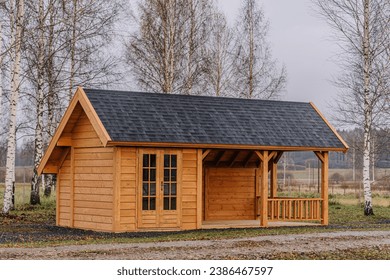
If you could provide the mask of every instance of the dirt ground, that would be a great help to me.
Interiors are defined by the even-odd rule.
[[[390,231],[346,231],[342,232],[298,234],[284,235],[262,236],[247,238],[218,240],[184,241],[146,243],[106,244],[76,245],[39,248],[0,248],[0,259],[97,259],[101,260],[116,259],[138,259],[142,260],[150,259],[248,259],[327,259],[328,254],[334,256],[340,253],[340,258],[359,259],[359,257],[354,258],[354,251],[359,250],[367,250],[371,259],[375,259],[375,252],[380,253],[381,258],[390,259]]]

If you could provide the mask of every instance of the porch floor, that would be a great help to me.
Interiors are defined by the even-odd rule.
[[[202,229],[214,229],[235,228],[255,228],[260,227],[260,221],[258,220],[215,220],[211,221],[202,221]],[[312,222],[288,221],[274,221],[276,222],[268,221],[268,227],[283,227],[306,226],[317,226],[322,225],[319,223]]]

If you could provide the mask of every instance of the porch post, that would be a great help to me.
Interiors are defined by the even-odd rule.
[[[203,166],[203,160],[208,154],[211,150],[207,150],[207,151],[203,153],[202,149],[198,149],[197,152],[197,190],[196,194],[197,198],[196,201],[196,225],[197,223],[196,228],[198,229],[202,228],[202,222],[203,218],[202,214],[202,210],[204,206],[202,202],[203,202],[202,189],[203,191],[203,171],[204,173]]]
[[[322,225],[328,225],[329,222],[328,217],[328,166],[329,160],[327,151],[325,152],[315,151],[317,152],[314,152],[321,162],[322,163],[321,170],[321,196],[322,200],[321,217],[322,217],[321,222]]]
[[[328,167],[328,152],[323,152],[323,158],[321,172],[321,187],[322,185],[321,191],[321,195],[323,200],[322,209],[322,219],[321,224],[324,225],[328,225],[329,221],[328,218]]]
[[[276,159],[271,159],[271,183],[270,181],[271,186],[270,191],[271,191],[270,196],[271,198],[275,198],[277,195],[277,162],[274,160]]]
[[[262,162],[261,167],[261,172],[260,193],[260,226],[263,227],[267,227],[268,225],[268,163],[269,159],[268,155],[268,151],[262,151],[260,159],[261,157]]]
[[[277,165],[280,159],[283,154],[283,151],[277,151],[270,154],[268,155],[270,159],[271,164],[270,168],[271,172],[271,179],[270,186],[271,184],[270,192],[271,190],[270,197],[273,198],[277,197],[278,180],[277,173]],[[273,154],[272,158],[271,156]]]

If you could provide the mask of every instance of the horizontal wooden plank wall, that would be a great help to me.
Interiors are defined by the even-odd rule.
[[[74,150],[74,197],[73,224],[75,227],[87,229],[108,231],[112,231],[113,227],[113,199],[114,177],[114,157],[113,148],[78,148]]]
[[[71,133],[71,142],[73,149],[71,156],[70,179],[71,183],[70,190],[70,219],[69,226],[86,229],[106,231],[113,231],[113,194],[114,172],[114,148],[104,148],[90,121],[84,112],[82,112]]]
[[[182,166],[183,167],[182,172],[181,203],[182,207],[181,216],[182,214],[182,221],[181,228],[186,230],[191,229],[197,229],[197,190],[198,182],[197,169],[198,153],[196,149],[183,149],[182,158],[183,159]]]
[[[136,148],[128,147],[120,147],[121,156],[120,191],[120,231],[132,231],[136,230],[136,196],[137,186],[136,182],[137,166],[136,168],[137,161]]]
[[[74,128],[71,134],[72,138],[72,146],[75,147],[102,147],[103,145],[94,129],[85,112],[82,112],[79,119]]]
[[[206,189],[206,208],[205,210],[206,220],[251,220],[255,219],[255,169],[251,168],[207,168]]]
[[[57,176],[57,186],[58,184],[57,193],[57,212],[56,223],[58,226],[71,227],[70,211],[71,213],[70,207],[70,203],[71,181],[71,157],[69,152],[61,167]]]

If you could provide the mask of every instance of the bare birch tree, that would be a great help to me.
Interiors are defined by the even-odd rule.
[[[205,62],[205,48],[210,28],[209,24],[212,10],[212,1],[200,0],[146,0],[138,2],[138,14],[137,21],[140,28],[132,34],[127,46],[127,62],[131,66],[135,78],[138,84],[143,90],[147,90],[168,93],[196,94],[200,92],[200,78],[204,72]]]
[[[207,45],[207,64],[204,79],[206,83],[204,91],[211,95],[220,96],[227,96],[232,95],[232,82],[234,79],[233,59],[232,58],[234,38],[233,32],[228,25],[224,15],[216,11],[213,15],[211,23],[212,27]]]
[[[276,98],[286,86],[286,70],[284,66],[279,70],[277,67],[277,61],[272,58],[270,46],[267,39],[269,24],[265,17],[263,10],[259,6],[257,0],[244,0],[240,12],[237,23],[236,35],[235,68],[235,79],[236,91],[241,97],[248,98],[256,98],[269,99]]]
[[[11,89],[10,110],[9,125],[8,138],[7,151],[6,174],[5,183],[4,202],[2,211],[4,215],[8,215],[10,210],[13,208],[12,198],[15,181],[15,161],[16,139],[16,118],[17,106],[19,97],[20,83],[21,57],[23,27],[24,17],[24,0],[10,0],[10,20],[12,28],[11,31],[11,46],[13,46],[13,50],[11,53],[12,70],[11,75]]]
[[[117,61],[111,56],[106,56],[103,48],[107,48],[114,34],[112,27],[116,20],[120,10],[121,4],[120,0],[111,1],[99,0],[75,0],[69,1],[61,0],[64,18],[67,28],[67,33],[66,38],[69,43],[67,56],[69,59],[67,78],[68,82],[68,101],[71,98],[76,86],[83,84],[84,86],[89,85],[102,86],[120,80],[121,76],[116,69]]]
[[[183,82],[184,86],[182,93],[185,94],[200,94],[202,90],[201,83],[203,79],[206,65],[206,47],[210,32],[213,28],[212,21],[214,10],[213,1],[207,0],[192,0],[188,1],[183,1],[188,8],[181,12],[188,12],[188,17],[187,24],[184,36],[184,40],[187,44],[185,48],[186,54],[183,59],[185,62],[186,66],[184,70]]]
[[[364,0],[360,1],[350,0],[313,0],[320,14],[335,31],[335,37],[342,51],[338,62],[344,71],[334,83],[341,89],[336,106],[339,121],[348,124],[352,124],[363,129],[363,183],[365,204],[364,209],[364,215],[373,215],[372,194],[370,180],[370,169],[372,150],[372,135],[373,129],[386,119],[389,97],[390,51],[390,2],[386,0]]]
[[[179,5],[181,1],[171,0],[150,0],[148,1],[140,1],[138,5],[138,18],[139,30],[133,33],[127,47],[127,60],[131,67],[138,85],[145,90],[167,93],[177,92],[183,86],[178,84],[178,77],[181,75],[180,62],[183,58],[184,41],[181,35],[184,34],[184,30],[186,18],[182,16],[188,13],[183,13],[183,5]]]
[[[66,106],[73,94],[75,85],[80,84],[86,85],[90,84],[101,85],[105,82],[119,79],[120,75],[114,75],[113,69],[116,61],[110,57],[102,58],[103,50],[110,41],[112,35],[110,31],[118,13],[119,1],[106,1],[74,0],[70,1],[58,0],[40,0],[31,2],[28,6],[31,14],[29,29],[29,40],[27,49],[28,63],[28,75],[34,93],[30,97],[32,101],[31,104],[35,104],[35,116],[32,122],[36,124],[34,130],[34,174],[31,185],[31,191],[30,204],[39,204],[39,179],[36,171],[48,141],[53,136],[62,108]],[[52,175],[46,175],[44,179],[45,191],[46,196],[50,195],[54,179]]]
[[[40,162],[43,155],[43,130],[44,122],[43,118],[44,110],[45,97],[44,93],[45,55],[45,16],[44,1],[40,0],[36,3],[38,6],[38,14],[36,18],[37,23],[35,31],[38,36],[37,40],[36,69],[36,92],[37,94],[35,99],[36,103],[36,122],[34,142],[34,158],[33,175],[31,183],[31,187],[30,204],[34,205],[36,204],[40,204],[39,185],[39,178],[37,170]]]

